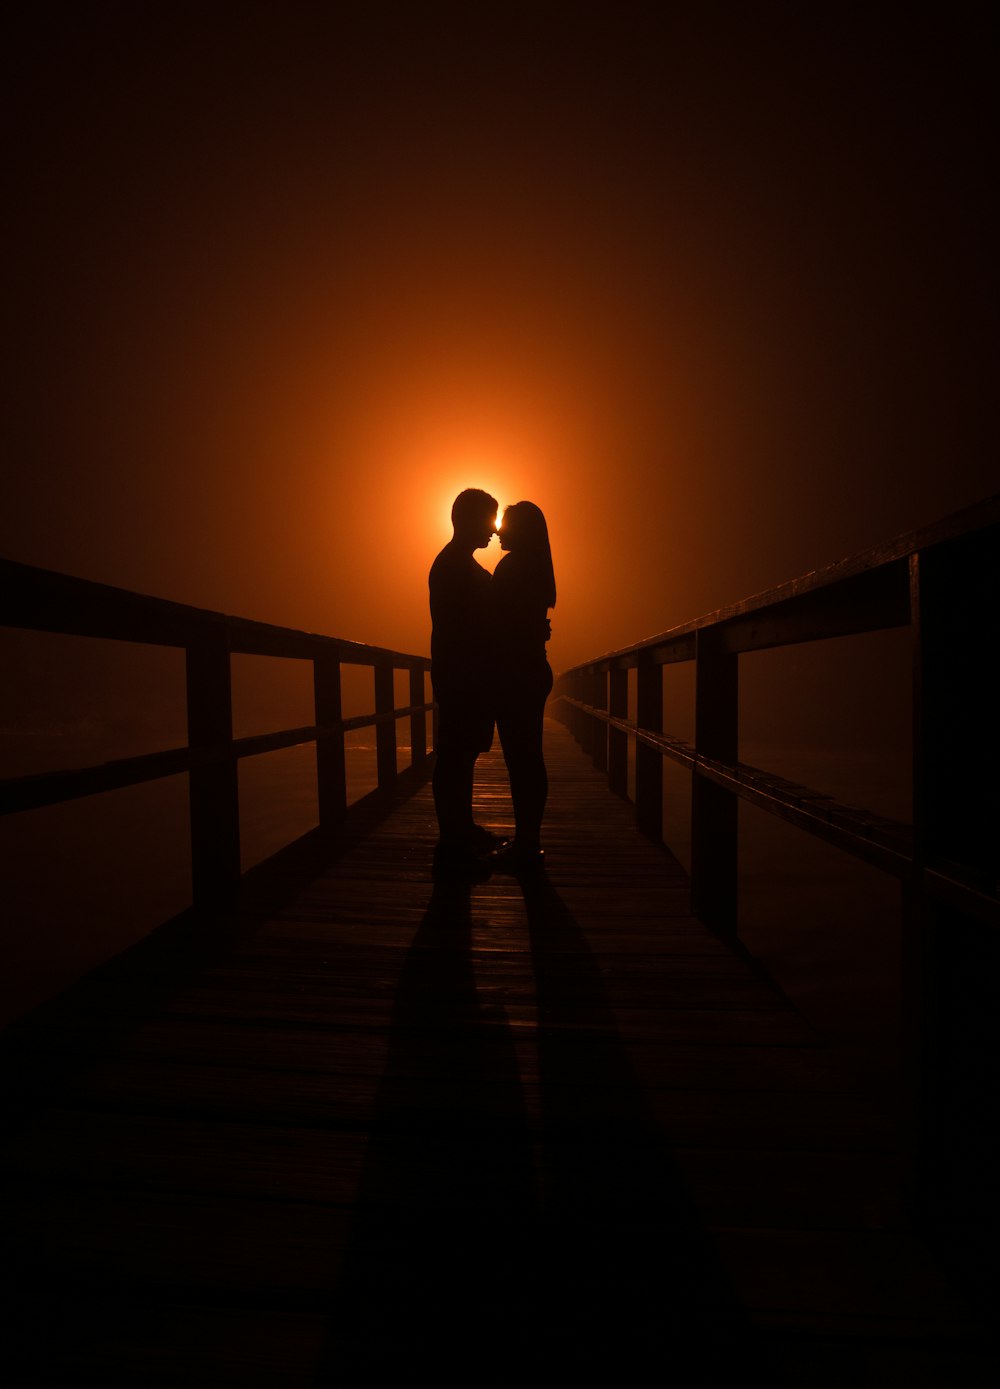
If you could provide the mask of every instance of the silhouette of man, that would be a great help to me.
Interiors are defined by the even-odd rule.
[[[494,729],[491,672],[491,574],[476,562],[473,551],[487,546],[495,533],[498,501],[481,489],[468,489],[459,494],[452,507],[453,537],[435,559],[429,574],[430,607],[432,620],[431,678],[438,709],[438,732],[432,785],[439,830],[436,866],[460,870],[476,868],[480,855],[500,841],[473,821],[472,800],[475,761],[480,753],[491,747]]]

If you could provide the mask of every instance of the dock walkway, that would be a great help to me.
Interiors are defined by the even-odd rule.
[[[3,1156],[10,1383],[247,1386],[345,1385],[713,1385],[756,1370],[787,1384],[976,1383],[981,1361],[956,1300],[902,1215],[897,1125],[880,1083],[810,1026],[753,962],[689,915],[687,879],[672,857],[636,833],[631,808],[609,790],[561,726],[546,724],[551,779],[546,875],[523,884],[503,875],[469,886],[431,882],[434,815],[427,785],[293,898],[146,1001],[98,992],[15,1031],[7,1059],[13,1084]],[[478,818],[499,828],[510,823],[503,764],[496,750],[481,762]],[[72,1052],[76,1067],[46,1065]]]

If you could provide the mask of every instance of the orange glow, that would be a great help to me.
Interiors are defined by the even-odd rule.
[[[994,251],[979,209],[985,148],[970,139],[974,107],[888,86],[880,51],[831,26],[824,61],[856,73],[863,121],[845,118],[835,83],[811,82],[816,45],[760,48],[760,65],[686,20],[663,46],[634,23],[540,27],[532,14],[529,43],[497,44],[491,21],[438,43],[422,21],[416,48],[402,25],[348,38],[336,5],[304,7],[335,18],[241,26],[239,61],[218,65],[178,27],[152,48],[134,25],[81,20],[81,32],[113,30],[116,47],[100,102],[68,28],[57,51],[41,18],[17,89],[14,291],[13,312],[30,338],[8,382],[11,468],[5,469],[0,554],[200,606],[416,652],[429,649],[428,568],[451,534],[451,501],[466,486],[487,488],[501,504],[533,500],[546,514],[559,596],[549,654],[555,669],[642,638],[956,509],[995,488],[980,289]],[[917,143],[905,158],[897,112],[913,103],[912,132],[934,130],[943,188],[968,191],[969,203],[915,223],[912,172],[932,150]],[[179,88],[201,137],[194,147],[177,128],[173,105]],[[753,198],[732,197],[749,167],[762,172]],[[491,570],[502,554],[495,538],[475,558]],[[199,19],[226,54],[234,36]],[[67,257],[61,228],[80,228]]]

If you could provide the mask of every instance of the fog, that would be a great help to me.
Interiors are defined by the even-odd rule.
[[[881,6],[862,20],[795,7],[698,7],[697,16],[639,4],[591,13],[583,6],[246,6],[73,6],[20,17],[8,48],[8,346],[0,553],[20,560],[224,611],[410,650],[427,651],[426,569],[447,535],[450,498],[468,484],[540,503],[549,520],[560,592],[550,656],[556,669],[636,640],[918,526],[995,490],[991,317],[995,284],[988,134],[992,99],[985,17],[960,5],[933,16]]]
[[[996,491],[995,47],[987,7],[616,4],[147,4],[107,3],[27,6],[4,20],[4,457],[0,477],[0,556],[216,610],[424,654],[429,648],[426,571],[447,536],[450,501],[466,485],[540,504],[549,520],[559,593],[549,657],[556,670],[656,633],[920,526]],[[183,777],[4,820],[8,981],[0,1012],[18,1012],[191,900]],[[892,816],[909,817],[909,649],[905,632],[755,654],[742,662],[741,756]],[[0,774],[17,775],[147,752],[186,741],[182,653],[26,633],[0,632]],[[265,758],[240,767],[244,851],[259,856],[316,818],[296,748],[253,799]],[[236,734],[312,723],[308,667],[243,658],[234,662]],[[806,913],[787,891],[796,951],[852,921],[871,974],[871,884],[848,911],[820,874]],[[691,670],[667,670],[665,728],[691,736]],[[690,794],[668,767],[667,838],[684,859]],[[784,935],[769,888],[744,892],[744,928]],[[363,679],[346,689],[347,713],[372,707]],[[749,864],[766,878],[772,859],[749,837]]]

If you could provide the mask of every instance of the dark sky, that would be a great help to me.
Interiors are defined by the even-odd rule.
[[[425,571],[447,534],[447,507],[459,487],[484,484],[505,503],[529,496],[548,514],[560,589],[551,658],[556,669],[663,629],[927,522],[997,490],[993,94],[997,54],[987,6],[848,5],[134,4],[34,5],[4,38],[7,356],[0,554],[230,612],[424,652],[428,646]]]

